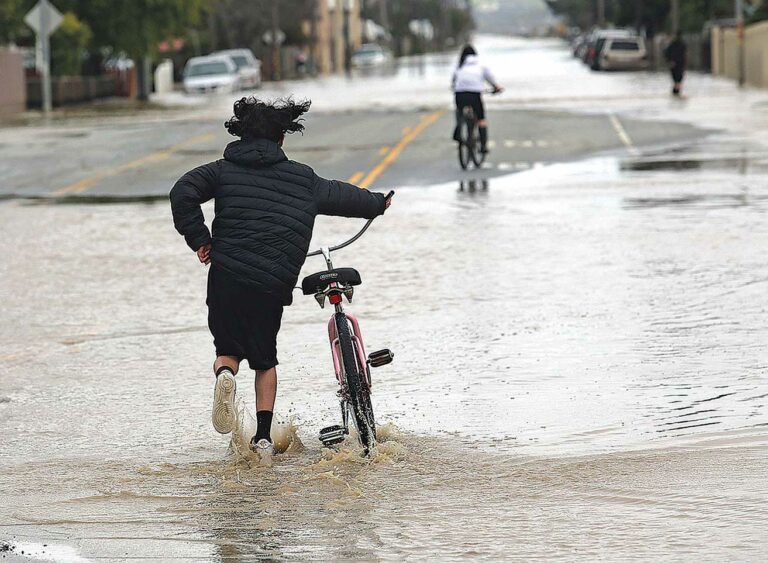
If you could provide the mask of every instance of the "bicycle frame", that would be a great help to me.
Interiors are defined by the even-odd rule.
[[[367,386],[371,386],[370,374],[367,368],[367,363],[364,342],[358,321],[355,315],[344,311],[342,300],[334,305],[335,313],[342,313],[349,320],[353,331],[352,338],[355,348],[358,365],[365,378]],[[339,384],[346,390],[346,381],[344,381],[343,367],[339,342],[335,320],[335,315],[331,315],[328,324],[328,332],[335,374]],[[324,247],[320,249],[329,271],[333,269],[329,248]],[[353,243],[367,229],[372,219],[366,225],[361,232],[343,246]],[[331,282],[329,289],[339,288],[336,282]]]

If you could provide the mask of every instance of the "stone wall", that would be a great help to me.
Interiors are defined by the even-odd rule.
[[[0,49],[0,117],[6,117],[15,115],[26,110],[26,89],[23,62],[23,57],[21,53],[8,50]]]

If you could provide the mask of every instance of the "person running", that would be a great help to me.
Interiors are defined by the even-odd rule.
[[[487,142],[488,134],[482,95],[487,81],[493,88],[493,92],[497,93],[503,90],[497,83],[489,69],[479,62],[474,46],[466,45],[462,50],[458,66],[454,72],[452,82],[452,89],[455,95],[456,111],[456,125],[453,135],[455,141],[460,141],[460,120],[464,107],[471,106],[478,121],[479,135],[481,146],[481,152],[488,153]]]
[[[665,58],[669,65],[673,81],[672,95],[676,96],[682,96],[682,84],[687,64],[687,46],[682,36],[681,32],[678,31],[674,39],[667,47],[664,52]]]
[[[304,131],[301,116],[309,110],[310,102],[295,102],[290,99],[268,102],[245,96],[234,103],[234,116],[224,124],[228,132],[239,139],[228,144],[221,159],[198,167],[184,174],[171,189],[170,196],[174,225],[203,265],[210,264],[207,289],[208,323],[216,349],[214,399],[212,421],[215,429],[223,434],[233,431],[236,422],[235,403],[235,379],[241,360],[246,359],[255,376],[257,430],[249,444],[263,462],[269,462],[274,451],[270,433],[277,385],[277,358],[276,343],[284,307],[291,304],[293,291],[308,250],[316,214],[368,218],[383,214],[391,201],[384,196],[342,181],[322,179],[308,166],[288,159],[282,148],[286,134]],[[215,212],[211,233],[205,224],[201,204],[213,199]]]

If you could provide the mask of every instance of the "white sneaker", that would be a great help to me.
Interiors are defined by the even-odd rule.
[[[255,435],[250,442],[250,447],[252,451],[256,453],[259,457],[260,464],[268,467],[272,465],[272,456],[274,455],[275,451],[274,445],[267,439],[261,439],[254,443]]]
[[[212,422],[216,431],[222,434],[231,433],[234,429],[236,419],[235,406],[235,400],[236,386],[235,377],[230,370],[222,370],[217,377],[214,392],[214,402],[212,412]]]

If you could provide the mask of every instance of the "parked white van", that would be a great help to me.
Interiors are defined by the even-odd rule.
[[[229,56],[205,56],[191,58],[186,64],[183,75],[183,82],[185,91],[190,94],[203,93],[233,93],[239,89],[240,80],[236,65]]]
[[[259,88],[262,82],[261,61],[254,56],[253,52],[249,49],[244,48],[242,49],[233,49],[218,51],[211,54],[211,56],[226,56],[231,58],[237,67],[240,81],[240,88]]]
[[[640,36],[632,36],[630,37],[608,37],[597,56],[596,63],[596,67],[601,70],[642,70],[648,67],[648,56],[644,41]]]

